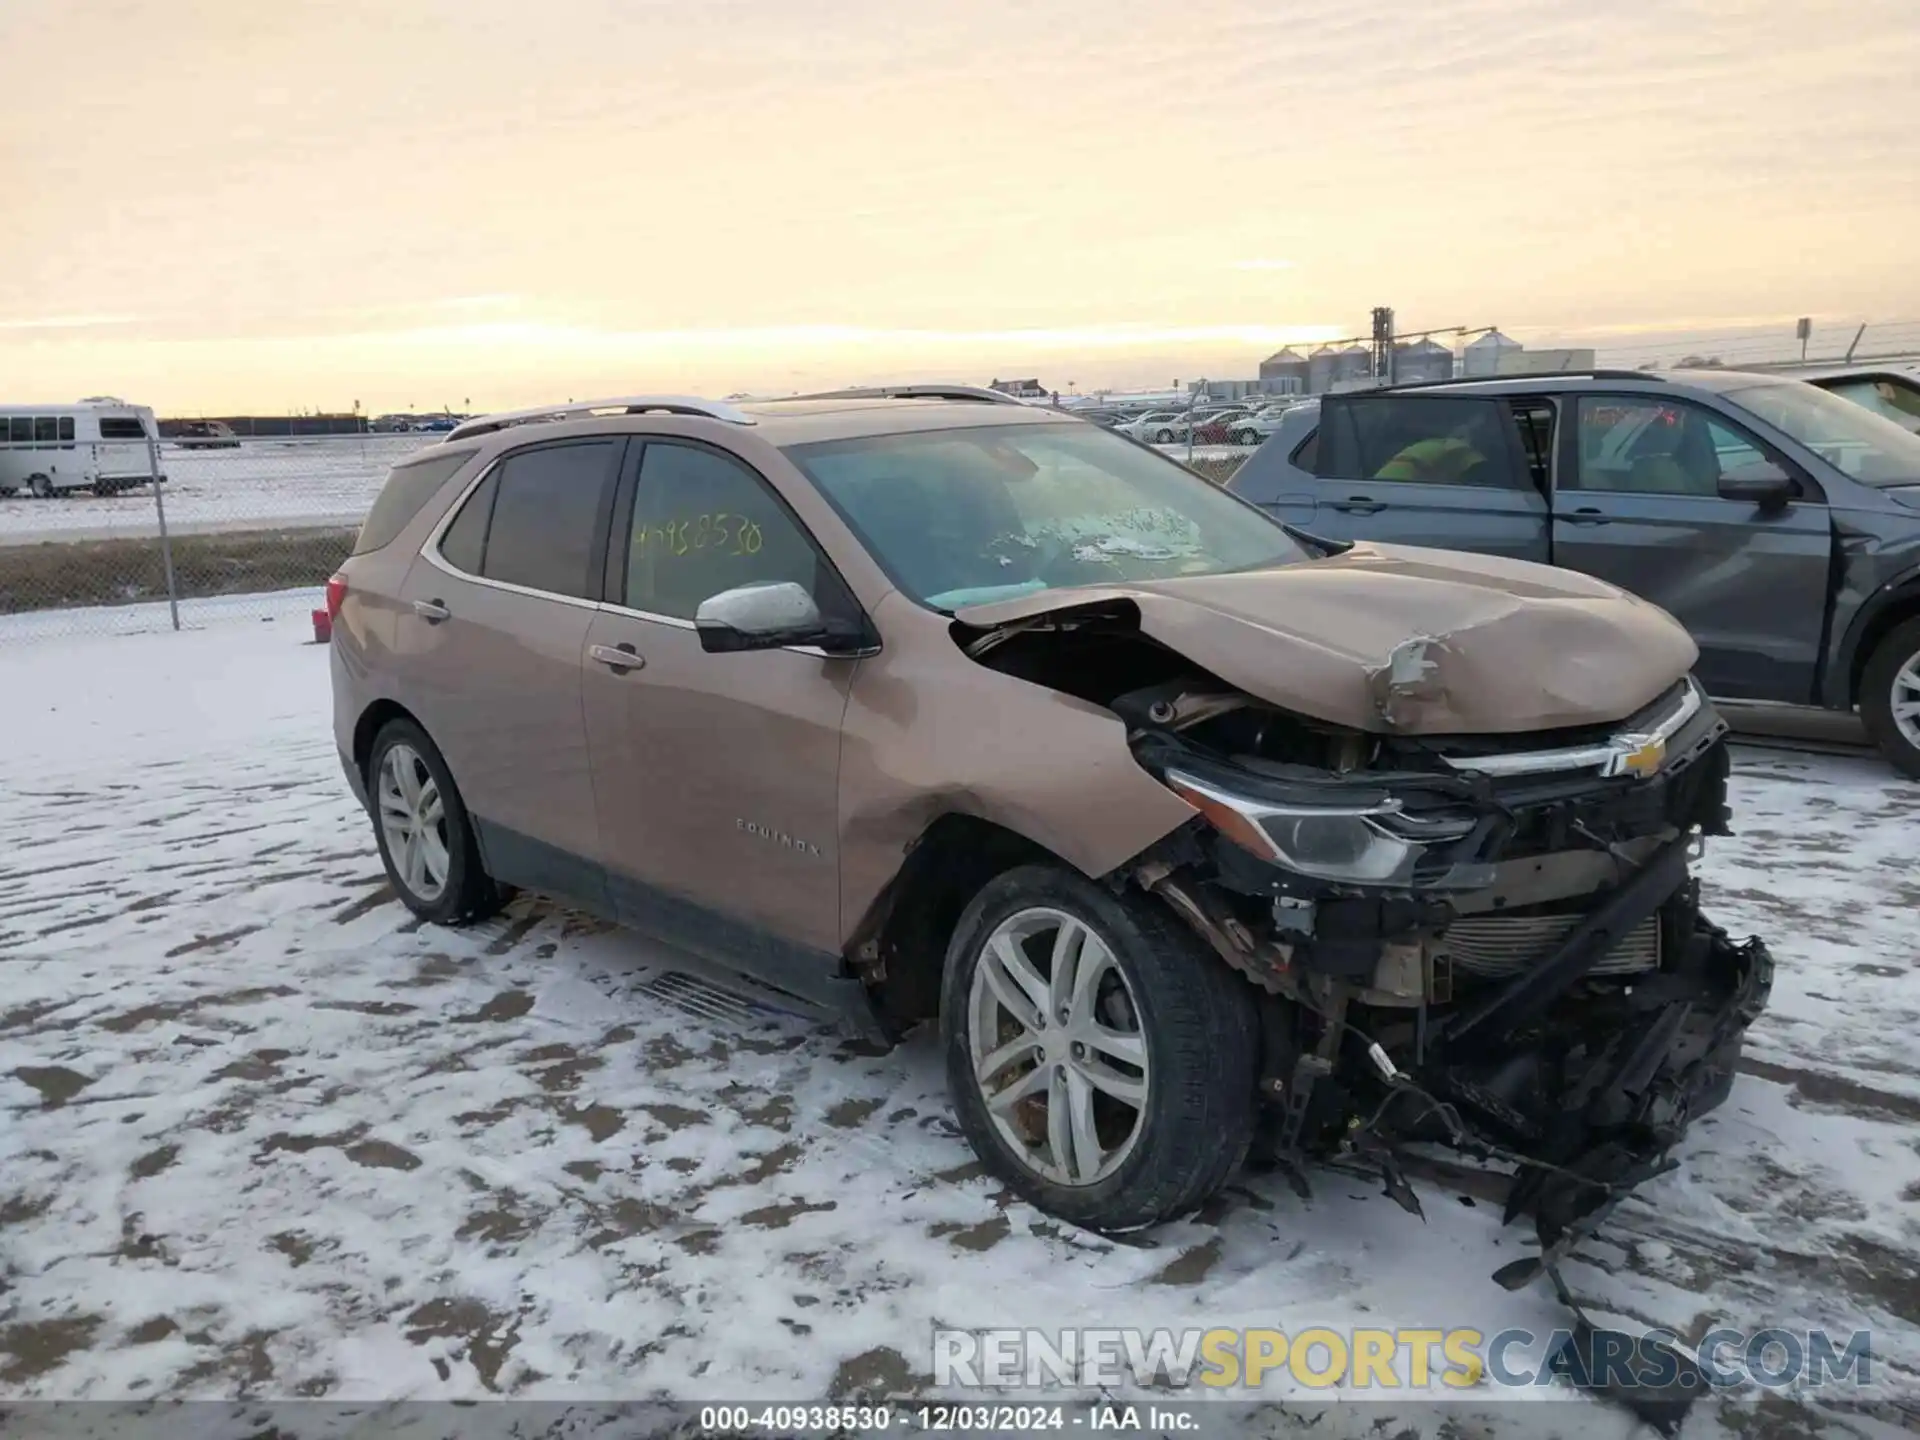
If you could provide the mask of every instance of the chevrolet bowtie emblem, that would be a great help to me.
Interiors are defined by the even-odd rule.
[[[1612,774],[1635,776],[1644,778],[1657,773],[1666,759],[1666,745],[1663,740],[1651,739],[1640,744],[1635,748],[1618,753],[1612,768]]]

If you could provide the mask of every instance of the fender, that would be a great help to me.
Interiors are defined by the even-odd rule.
[[[959,654],[947,618],[894,591],[873,614],[884,640],[880,655],[862,660],[851,690],[843,730],[839,799],[842,935],[849,940],[918,839],[944,814],[972,816],[1032,842],[1092,878],[1107,874],[1193,818],[1194,809],[1148,774],[1132,756],[1124,721],[1099,705],[980,666],[953,663]]]

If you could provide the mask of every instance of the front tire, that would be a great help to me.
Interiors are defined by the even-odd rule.
[[[1171,444],[1174,440],[1174,433],[1169,429],[1163,429],[1156,431],[1155,442],[1161,444]]]
[[[30,492],[36,499],[51,499],[55,491],[49,476],[43,475],[36,475],[29,478],[28,487]]]
[[[1880,750],[1902,773],[1920,780],[1920,615],[1898,625],[1877,644],[1863,672],[1860,705],[1864,726]]]
[[[423,730],[411,720],[390,720],[376,736],[367,764],[367,792],[379,850],[391,886],[404,905],[424,920],[453,927],[488,917],[504,903],[504,893],[485,872],[473,824],[440,752]]]
[[[1135,891],[1118,896],[1065,869],[1029,865],[990,881],[961,915],[947,953],[940,1012],[949,1084],[960,1125],[982,1162],[1014,1191],[1047,1213],[1096,1230],[1114,1232],[1152,1225],[1191,1211],[1222,1187],[1244,1160],[1255,1130],[1258,1029],[1253,994],[1169,909]]]

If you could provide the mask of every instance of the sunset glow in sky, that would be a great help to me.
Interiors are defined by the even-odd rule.
[[[1248,373],[1277,344],[1355,334],[1372,304],[1394,304],[1404,326],[1489,323],[1576,343],[1592,333],[1786,323],[1796,316],[1920,316],[1920,16],[1910,0],[1175,0],[917,0],[0,0],[0,399],[116,393],[174,411],[476,407],[645,390],[767,391],[897,377],[1035,374],[1063,388]]]

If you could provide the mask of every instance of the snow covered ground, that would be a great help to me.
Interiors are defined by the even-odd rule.
[[[161,451],[167,523],[174,533],[255,529],[279,526],[358,525],[370,507],[390,466],[398,459],[444,438],[433,434],[372,435],[245,440],[235,449],[184,450],[168,443]],[[30,541],[92,539],[156,533],[157,517],[151,486],[104,498],[82,491],[67,492],[52,500],[36,500],[24,494],[0,499],[0,545]]]
[[[1539,1289],[1509,1295],[1488,1276],[1532,1247],[1487,1204],[1423,1185],[1424,1225],[1356,1178],[1318,1172],[1305,1202],[1277,1178],[1249,1177],[1203,1215],[1121,1244],[1046,1219],[985,1179],[949,1119],[936,1047],[922,1038],[881,1056],[796,1018],[717,1001],[639,938],[524,896],[500,919],[464,933],[421,927],[393,899],[332,751],[325,648],[306,645],[297,613],[286,623],[213,625],[183,634],[26,641],[0,647],[0,1108],[0,1395],[57,1397],[820,1398],[927,1389],[933,1325],[1215,1325],[1558,1326],[1565,1314]],[[1781,964],[1773,1002],[1730,1103],[1690,1138],[1682,1169],[1647,1188],[1568,1272],[1586,1302],[1647,1325],[1872,1329],[1879,1378],[1912,1397],[1920,1363],[1920,795],[1874,760],[1746,750],[1739,761],[1736,839],[1717,842],[1704,865],[1713,911],[1737,933],[1763,931]],[[1811,1434],[1799,1409],[1744,1396],[1697,1405],[1687,1434]],[[1435,1433],[1439,1406],[1399,1405],[1326,1420],[1313,1435]],[[1445,1411],[1455,1435],[1529,1435],[1528,1408],[1481,1393]],[[1555,1416],[1558,1434],[1634,1434],[1623,1413],[1588,1402]]]
[[[29,611],[0,616],[0,648],[0,670],[5,675],[14,642],[29,641],[44,643],[80,633],[123,636],[173,630],[173,610],[163,601],[61,610]],[[181,599],[177,606],[181,629],[200,629],[212,625],[288,622],[287,631],[310,633],[310,612],[324,606],[324,587]]]

